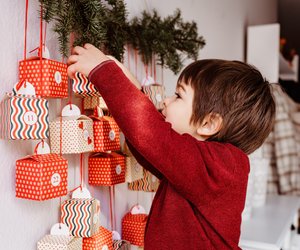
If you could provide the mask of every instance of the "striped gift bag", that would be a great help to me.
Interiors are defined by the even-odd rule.
[[[141,179],[128,183],[128,188],[131,190],[137,191],[156,192],[158,188],[160,183],[158,178],[157,178],[147,170],[143,169],[143,176],[145,176]]]
[[[0,104],[0,134],[1,138],[6,139],[44,139],[48,137],[48,100],[35,96],[35,92],[33,95],[21,94],[14,91],[11,93],[7,94]],[[32,84],[23,82],[28,88]]]
[[[76,72],[73,81],[72,80],[73,92],[77,95],[82,97],[95,96],[100,96],[100,94],[93,84],[89,81],[87,77],[82,74],[78,72]]]
[[[82,248],[82,238],[77,238],[72,236],[60,235],[47,235],[42,238],[42,239],[38,241],[37,246],[37,250],[81,250]]]
[[[99,250],[97,249],[104,250],[113,250],[113,246],[112,233],[111,231],[101,226],[100,227],[98,233],[88,238],[83,238],[83,245],[82,250]]]
[[[162,110],[163,108],[163,102],[165,98],[165,88],[163,85],[156,83],[153,84],[144,86],[142,86],[142,90],[145,95],[149,97],[149,98],[158,110]]]
[[[94,198],[78,199],[80,198],[74,198],[66,200],[62,205],[61,208],[61,221],[69,227],[70,233],[72,236],[81,237],[90,237],[94,235],[98,232],[100,224],[99,215],[100,217],[100,201]]]

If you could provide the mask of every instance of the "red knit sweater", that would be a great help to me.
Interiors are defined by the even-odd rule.
[[[171,128],[171,124],[166,122],[147,97],[132,84],[113,61],[107,61],[97,66],[90,74],[89,78],[97,87],[104,99],[111,113],[126,137],[134,154],[139,162],[161,180],[160,186],[155,196],[150,212],[145,234],[145,250],[173,249],[180,250],[239,249],[238,245],[240,236],[241,214],[244,207],[249,168],[248,157],[240,150],[230,144],[223,143],[199,141],[193,137],[187,134],[180,135]]]

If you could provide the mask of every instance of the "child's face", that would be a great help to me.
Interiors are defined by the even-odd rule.
[[[183,81],[177,85],[175,94],[171,97],[167,97],[164,101],[164,108],[162,112],[167,122],[171,123],[173,129],[180,134],[187,133],[199,139],[197,133],[197,127],[189,123],[192,115],[192,108],[194,95],[194,91],[190,85],[186,85]]]

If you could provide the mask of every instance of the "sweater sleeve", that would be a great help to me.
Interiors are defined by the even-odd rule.
[[[246,155],[236,148],[229,144],[225,144],[214,142],[200,142],[193,137],[187,134],[180,135],[171,128],[171,124],[165,121],[163,117],[155,108],[151,101],[133,85],[123,73],[121,69],[112,61],[107,61],[93,69],[89,76],[89,78],[98,89],[105,101],[111,113],[129,142],[142,156],[164,176],[181,195],[191,202],[198,205],[205,204],[218,197],[236,180],[238,165],[247,165],[248,159]]]

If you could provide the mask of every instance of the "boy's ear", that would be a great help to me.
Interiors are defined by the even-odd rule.
[[[221,115],[217,113],[208,113],[210,114],[206,115],[199,127],[197,129],[197,134],[203,137],[210,137],[215,134],[218,133],[221,129],[223,121],[223,119]]]

